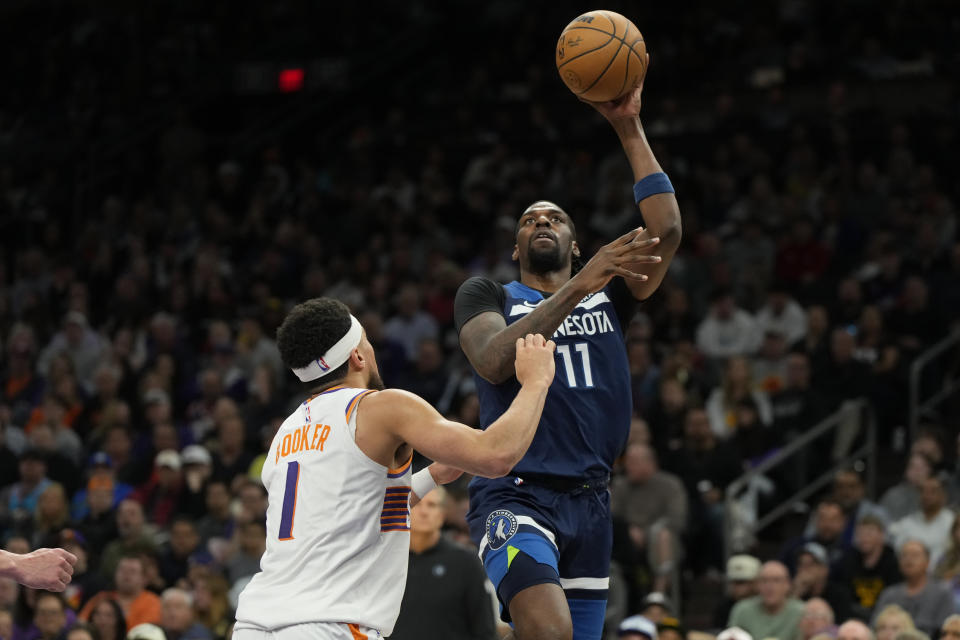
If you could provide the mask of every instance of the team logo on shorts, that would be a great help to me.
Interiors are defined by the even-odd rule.
[[[486,521],[486,533],[488,544],[491,549],[495,550],[499,548],[504,544],[517,532],[518,526],[517,520],[513,513],[507,510],[496,510],[489,515]]]

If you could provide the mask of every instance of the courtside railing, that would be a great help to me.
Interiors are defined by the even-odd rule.
[[[932,417],[936,420],[936,408],[944,401],[960,389],[960,356],[956,347],[960,344],[960,326],[942,340],[929,348],[914,360],[910,367],[909,392],[909,442],[916,437],[921,420]],[[928,380],[933,379],[933,384],[924,384],[925,373]],[[923,398],[924,393],[933,391],[929,397]]]
[[[832,482],[835,473],[859,460],[866,462],[866,479],[868,495],[875,495],[876,469],[876,429],[872,407],[865,399],[844,402],[840,409],[801,435],[793,439],[775,453],[745,473],[727,487],[725,494],[725,557],[738,553],[749,552],[756,540],[757,534],[786,515],[795,512],[795,504],[805,500]],[[796,464],[796,456],[819,455],[812,451],[813,442],[832,434],[835,442],[839,439],[851,442],[865,434],[863,444],[852,451],[833,456],[832,466],[813,479],[797,478],[799,489],[764,514],[759,516],[759,494],[774,483],[769,479],[773,472],[790,470],[805,469],[806,464]]]

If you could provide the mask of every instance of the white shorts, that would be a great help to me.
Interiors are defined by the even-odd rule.
[[[293,625],[272,630],[247,627],[235,628],[231,640],[382,640],[383,636],[375,629],[370,628],[355,624],[322,622],[316,622]]]

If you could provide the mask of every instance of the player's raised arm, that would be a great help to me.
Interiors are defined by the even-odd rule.
[[[651,237],[649,230],[634,229],[601,248],[574,277],[570,277],[569,264],[565,265],[566,273],[554,293],[524,317],[508,326],[500,310],[494,311],[484,297],[488,297],[489,291],[484,291],[484,281],[468,280],[457,292],[455,308],[459,314],[464,308],[491,309],[474,314],[467,312],[471,316],[460,329],[460,345],[471,364],[484,379],[495,384],[504,382],[514,375],[514,342],[529,333],[551,336],[570,313],[585,296],[603,289],[613,277],[620,276],[629,281],[643,282],[649,276],[630,271],[625,265],[635,268],[637,264],[655,265],[661,258],[650,253],[659,245],[659,238]],[[526,211],[521,218],[517,239],[518,247],[527,241],[527,237],[539,233],[556,233],[569,223],[564,213],[550,209]],[[518,249],[522,273],[524,270],[524,254]],[[527,219],[532,230],[523,229]]]
[[[547,393],[554,374],[554,343],[538,335],[529,335],[515,343],[517,377],[521,384],[521,389],[507,411],[483,432],[446,419],[428,403],[414,394],[394,389],[382,391],[365,399],[358,410],[358,429],[375,428],[390,432],[431,459],[456,467],[474,475],[489,477],[499,477],[507,474],[522,457],[531,443],[540,419]]]
[[[664,173],[647,140],[639,117],[643,84],[643,79],[633,91],[616,101],[600,103],[588,102],[610,122],[618,136],[632,168],[635,182],[634,193],[646,226],[643,237],[661,238],[656,252],[663,258],[661,262],[641,266],[646,279],[624,278],[633,296],[641,300],[650,296],[659,286],[680,243],[682,233],[680,211],[672,186]],[[646,59],[649,67],[649,54]]]

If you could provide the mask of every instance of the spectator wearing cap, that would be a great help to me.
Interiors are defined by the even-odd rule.
[[[846,619],[850,616],[851,600],[848,591],[839,583],[830,580],[829,558],[823,546],[815,542],[808,542],[798,552],[796,562],[796,571],[793,581],[793,588],[792,595],[801,600],[806,601],[816,598],[824,600],[828,605],[837,619]]]
[[[928,574],[930,562],[930,553],[922,542],[908,539],[899,549],[900,569],[905,581],[885,588],[878,598],[874,611],[874,617],[888,605],[895,604],[903,608],[912,618],[917,628],[929,634],[934,634],[941,623],[947,616],[958,612],[949,587],[932,580]]]
[[[126,640],[167,640],[166,636],[162,628],[158,624],[146,623],[142,623],[127,631]]]
[[[162,608],[161,626],[168,640],[212,640],[212,634],[205,626],[196,621],[193,606],[193,597],[190,592],[177,588],[168,588],[161,594]]]
[[[102,337],[89,326],[86,316],[78,311],[69,311],[64,318],[61,331],[55,334],[40,355],[37,365],[38,370],[44,377],[48,376],[52,359],[62,352],[69,357],[78,380],[91,386],[85,390],[92,393],[93,373],[102,360],[105,350],[106,344]]]
[[[183,488],[182,469],[180,455],[175,449],[165,449],[158,453],[154,462],[154,472],[148,482],[136,489],[131,496],[142,504],[149,520],[160,527],[166,526],[174,515],[179,512],[181,495]]]
[[[646,618],[657,624],[663,619],[672,614],[672,604],[670,600],[664,593],[655,591],[646,595],[641,603],[640,614]]]
[[[120,557],[126,554],[135,554],[143,551],[154,552],[155,548],[153,529],[147,525],[142,504],[131,497],[121,501],[116,510],[116,523],[118,538],[110,542],[103,551],[100,564],[100,573],[107,578],[112,578]]]
[[[756,557],[746,554],[739,554],[730,557],[727,562],[725,575],[726,579],[725,597],[715,607],[712,616],[712,627],[721,628],[726,625],[733,607],[736,603],[757,594],[757,578],[760,567],[760,562]]]
[[[885,588],[902,580],[897,557],[892,547],[886,543],[885,522],[877,515],[868,513],[858,520],[854,536],[854,545],[845,553],[838,576],[845,586],[852,599],[852,616],[864,621],[870,620],[879,595]]]
[[[791,585],[790,576],[786,566],[776,561],[768,561],[762,565],[758,575],[758,595],[740,601],[732,608],[728,626],[738,626],[756,638],[792,638],[798,627],[803,611],[803,603],[795,598],[790,597]]]
[[[750,633],[747,632],[739,627],[730,627],[723,630],[716,636],[716,640],[754,640]]]
[[[686,635],[685,628],[678,618],[666,614],[657,624],[657,631],[659,640],[686,640]]]
[[[91,477],[87,484],[85,492],[85,515],[78,520],[77,528],[81,530],[90,543],[91,547],[95,552],[90,563],[97,567],[100,559],[99,552],[104,549],[109,542],[117,537],[115,506],[114,502],[116,493],[115,484],[109,476],[97,474]]]
[[[626,640],[658,640],[657,628],[655,623],[642,615],[633,615],[622,620],[618,628],[617,634],[619,639]]]
[[[102,591],[91,598],[78,614],[79,620],[88,621],[92,613],[101,601],[107,599],[115,600],[120,606],[126,619],[128,632],[137,625],[145,622],[159,624],[161,617],[161,603],[159,597],[146,589],[147,577],[143,560],[139,554],[129,553],[122,556],[117,564],[114,576],[115,591]]]
[[[181,462],[183,466],[183,478],[184,482],[180,505],[181,512],[195,518],[201,518],[205,513],[205,488],[213,473],[213,459],[209,452],[203,445],[194,444],[186,447],[180,452]]]
[[[0,526],[7,532],[26,526],[33,518],[40,496],[52,482],[47,476],[47,456],[37,448],[30,448],[24,452],[19,461],[19,468],[20,480],[0,491]]]
[[[83,520],[90,513],[90,507],[88,495],[92,488],[96,490],[109,490],[111,497],[109,505],[111,509],[132,493],[133,487],[116,479],[113,462],[108,454],[103,451],[97,451],[90,456],[87,462],[87,485],[76,492],[73,497],[71,505],[71,517],[77,521]]]
[[[65,601],[72,610],[79,610],[92,596],[106,588],[106,582],[99,573],[91,569],[88,543],[82,532],[76,529],[67,528],[61,531],[59,537],[59,545],[67,551],[74,554],[77,559],[71,579],[63,594]]]
[[[930,566],[936,566],[948,546],[955,517],[953,510],[947,507],[947,497],[943,480],[938,475],[925,479],[921,486],[920,509],[891,524],[889,529],[895,548],[901,545],[907,540],[917,540],[923,543],[930,553]]]

